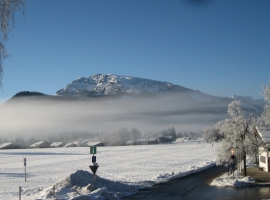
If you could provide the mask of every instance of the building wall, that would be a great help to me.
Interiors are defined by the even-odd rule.
[[[259,167],[262,167],[264,171],[268,171],[266,172],[270,171],[268,169],[269,162],[268,164],[268,152],[263,152],[263,153],[259,155]]]

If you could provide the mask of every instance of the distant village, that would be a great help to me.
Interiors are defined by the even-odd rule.
[[[75,142],[67,143],[67,144],[63,142],[53,142],[51,143],[45,140],[42,140],[32,144],[28,147],[26,147],[30,149],[39,148],[58,148],[79,147],[85,147],[96,146],[100,147],[102,146],[106,146],[106,144],[102,142],[90,142],[86,141],[80,142]],[[161,136],[163,137],[146,139],[131,140],[127,141],[126,145],[150,145],[167,143],[171,143],[175,141],[178,142],[198,142],[202,140],[201,138],[195,139],[189,138],[191,137],[178,138],[174,141],[172,136]],[[6,142],[1,144],[0,145],[0,149],[15,149],[26,148],[12,142]]]
[[[130,131],[126,128],[120,128],[117,132],[111,133],[104,133],[82,132],[67,132],[58,134],[54,134],[50,136],[45,140],[38,140],[31,137],[26,140],[22,137],[18,137],[14,140],[0,139],[0,149],[22,149],[45,148],[58,148],[79,147],[102,146],[115,146],[138,145],[151,145],[169,143],[176,142],[174,141],[181,142],[194,141],[203,140],[199,138],[201,138],[202,134],[190,132],[191,133],[176,133],[174,127],[172,127],[153,134],[143,134],[137,129],[133,127]]]

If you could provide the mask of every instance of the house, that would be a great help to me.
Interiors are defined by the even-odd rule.
[[[259,155],[259,169],[264,171],[269,172],[270,170],[270,156],[269,152],[270,150],[270,146],[268,147],[261,147],[259,148],[259,152],[262,152]],[[266,131],[261,130],[257,127],[255,127],[254,130],[255,134],[259,137],[265,142],[270,142],[270,130],[266,130]]]
[[[14,143],[6,142],[8,143],[4,143],[0,145],[0,149],[19,149],[20,147],[20,146]]]
[[[188,142],[192,139],[189,137],[185,137],[181,138],[177,138],[175,142]]]
[[[127,141],[126,145],[135,145],[135,141],[134,140],[131,140]]]
[[[154,144],[158,144],[158,139],[156,138],[152,138],[148,139],[148,144],[150,145]]]
[[[165,143],[172,142],[172,136],[161,136],[163,137],[159,137],[158,139],[161,143]]]
[[[157,138],[153,138],[149,139],[140,139],[136,141],[135,140],[131,140],[127,141],[126,145],[145,145],[158,144],[158,142],[159,142]]]
[[[140,139],[136,141],[135,144],[138,145],[148,145],[148,140],[146,139]]]
[[[74,143],[69,143],[65,145],[64,148],[69,147],[74,147],[78,146]]]
[[[46,141],[47,140],[44,140],[37,142],[29,146],[29,148],[46,148],[50,147],[50,144],[52,144]]]
[[[78,147],[86,147],[88,142],[85,140],[83,141],[78,141],[72,142]]]
[[[66,144],[63,142],[54,142],[49,146],[52,148],[57,148],[62,147]]]
[[[88,147],[93,146],[104,146],[106,145],[102,142],[88,142],[86,146]]]

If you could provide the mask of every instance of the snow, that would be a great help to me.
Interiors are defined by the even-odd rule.
[[[243,177],[243,175],[238,175],[235,171],[233,176],[233,174],[229,175],[226,173],[219,177],[214,179],[210,184],[211,186],[224,187],[244,187],[251,183],[255,183],[255,180],[249,176]]]
[[[260,130],[257,126],[256,128],[258,132],[258,133],[262,139],[263,141],[268,142],[270,141],[270,131],[269,130],[263,131],[265,130]]]
[[[61,89],[55,93],[56,96],[70,95],[79,96],[85,96],[85,94],[89,92],[93,92],[97,95],[107,95],[116,94],[120,92],[123,92],[128,94],[133,93],[135,94],[144,92],[157,93],[164,91],[170,91],[174,87],[182,88],[181,86],[177,86],[167,82],[155,81],[156,80],[145,79],[137,77],[127,76],[122,76],[111,74],[96,74],[86,78],[82,77],[78,79],[67,85],[64,89]]]
[[[0,149],[8,146],[12,144],[13,143],[8,142],[6,143],[4,143],[0,144]]]
[[[109,147],[97,147],[98,154],[96,156],[99,167],[97,171],[97,179],[96,183],[98,190],[93,191],[93,176],[90,170],[91,160],[92,155],[89,154],[89,147],[61,148],[33,149],[21,149],[0,151],[0,195],[1,199],[9,200],[18,198],[19,185],[22,187],[22,199],[41,199],[52,198],[52,188],[55,184],[57,198],[66,199],[117,199],[135,193],[139,188],[148,187],[156,183],[167,181],[171,179],[184,176],[207,168],[215,165],[215,151],[216,143],[213,148],[204,142],[197,143],[193,142],[176,142],[171,144],[125,146]],[[27,182],[24,181],[24,174],[23,157],[27,157]],[[78,197],[76,191],[83,196]]]

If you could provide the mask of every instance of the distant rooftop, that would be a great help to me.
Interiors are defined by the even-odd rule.
[[[262,140],[266,142],[270,142],[270,130],[262,130],[257,127],[256,128],[256,129],[258,133],[262,139]]]

